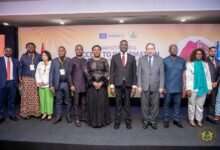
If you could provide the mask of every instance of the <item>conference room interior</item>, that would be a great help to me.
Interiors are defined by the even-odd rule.
[[[71,58],[75,56],[74,48],[78,43],[83,45],[86,53],[85,58],[89,59],[92,46],[96,44],[107,47],[103,49],[106,55],[112,51],[107,46],[119,46],[120,40],[127,40],[129,44],[139,50],[136,57],[137,63],[139,58],[145,53],[145,47],[148,42],[154,42],[157,50],[163,59],[169,55],[168,50],[170,44],[177,44],[179,50],[178,55],[189,58],[189,54],[184,50],[189,41],[194,42],[194,46],[199,43],[207,47],[216,46],[220,39],[220,1],[216,0],[207,1],[205,0],[187,0],[183,2],[172,0],[162,1],[164,0],[137,0],[105,1],[97,0],[91,1],[87,0],[77,1],[65,0],[61,1],[43,0],[0,0],[0,35],[4,35],[3,42],[3,46],[10,46],[13,50],[13,57],[19,59],[26,50],[24,45],[29,42],[35,43],[37,47],[36,51],[40,53],[42,48],[51,52],[53,58],[57,57],[57,47],[62,46],[67,47],[67,56]],[[182,97],[181,102],[181,118],[184,128],[180,129],[176,127],[171,123],[169,129],[163,128],[163,110],[164,94],[160,98],[160,112],[158,122],[158,130],[154,130],[150,128],[145,131],[142,127],[142,121],[141,102],[139,94],[131,98],[132,116],[132,128],[130,131],[126,129],[123,118],[120,130],[114,131],[115,98],[109,93],[109,100],[111,115],[111,125],[98,129],[91,128],[84,122],[80,128],[75,127],[74,124],[68,124],[64,118],[59,124],[53,125],[49,122],[43,122],[35,118],[28,120],[23,120],[19,115],[20,100],[21,98],[18,90],[16,100],[16,113],[19,119],[19,122],[13,122],[8,119],[0,126],[0,148],[4,150],[13,148],[20,149],[86,149],[116,149],[124,149],[128,150],[141,149],[219,149],[220,145],[220,128],[219,124],[214,124],[205,120],[208,102],[206,101],[204,107],[204,116],[203,121],[205,125],[201,128],[192,128],[188,123],[187,117],[188,97]],[[212,137],[209,141],[204,140],[203,134],[209,131],[213,133]],[[170,105],[170,115],[172,119],[173,105],[173,101]],[[111,57],[106,56],[110,64]],[[122,111],[123,117],[125,116],[124,108]],[[102,37],[104,33],[107,37]],[[118,49],[114,54],[120,50]]]

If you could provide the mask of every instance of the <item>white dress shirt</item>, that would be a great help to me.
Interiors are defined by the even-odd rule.
[[[43,61],[41,61],[37,66],[36,72],[35,76],[37,84],[43,82],[48,85],[42,86],[41,86],[42,88],[49,87],[49,76],[51,64],[51,62],[50,60],[46,66],[45,65]]]

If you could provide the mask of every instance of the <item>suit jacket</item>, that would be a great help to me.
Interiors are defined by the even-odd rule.
[[[6,84],[7,80],[7,74],[6,63],[4,57],[0,57],[0,66],[1,70],[0,77],[0,88],[4,88]],[[18,86],[19,79],[18,74],[19,61],[17,59],[13,58],[11,58],[13,63],[13,77],[15,85],[16,86]]]
[[[54,87],[56,89],[60,88],[59,87],[61,74],[60,76],[60,65],[59,58],[54,58],[56,59],[53,59],[51,64],[49,76],[49,87]],[[66,62],[64,66],[65,72],[65,73],[67,76],[68,78],[68,69],[70,61],[70,58],[68,57],[67,56],[65,62],[66,60]]]
[[[124,66],[123,66],[120,53],[119,53],[115,55],[114,55],[111,60],[110,73],[110,84],[116,86],[121,86],[124,80],[127,87],[131,87],[132,85],[136,85],[137,80],[136,73],[136,62],[135,57],[130,54],[127,53],[127,62],[124,68]]]
[[[209,67],[211,78],[211,82],[218,82],[219,84],[220,80],[220,61],[217,59],[215,59],[216,64],[216,68],[214,65],[210,57],[208,56],[206,61],[207,61]]]
[[[186,68],[186,90],[189,90],[197,92],[197,89],[192,88],[194,87],[194,63],[192,62],[188,62],[186,66],[187,70]],[[212,90],[211,77],[208,64],[205,62],[203,62],[203,65],[206,79],[208,88],[208,90]]]
[[[153,91],[158,91],[160,87],[161,88],[164,88],[164,82],[165,78],[164,71],[164,66],[163,59],[159,56],[153,56],[153,60],[152,65],[150,70],[150,65],[148,62],[148,56],[146,55],[140,58],[139,59],[138,66],[138,70],[137,74],[138,78],[138,87],[141,87],[143,91],[148,91],[150,86],[150,90]]]
[[[84,58],[83,57],[81,61],[79,58],[75,57],[71,59],[69,66],[69,74],[68,78],[70,86],[75,86],[76,90],[77,93],[86,92],[86,78],[84,70],[86,63],[86,59]]]

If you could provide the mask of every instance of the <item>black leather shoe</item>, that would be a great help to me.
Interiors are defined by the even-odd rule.
[[[127,129],[131,129],[132,128],[131,123],[131,121],[130,120],[126,120],[126,127]]]
[[[13,121],[18,121],[19,119],[15,116],[9,116],[9,119]]]
[[[158,128],[156,123],[152,124],[151,122],[151,127],[156,130]]]
[[[206,121],[210,122],[214,124],[217,124],[217,121],[213,120],[213,118],[207,116],[206,119]]]
[[[169,128],[169,121],[164,121],[164,128]]]
[[[69,123],[73,122],[72,121],[72,119],[70,115],[68,115],[70,114],[66,115],[66,121]]]
[[[0,124],[4,122],[5,118],[1,118],[0,120]]]
[[[179,128],[183,128],[183,126],[181,122],[179,121],[175,121],[174,119],[173,124],[175,125],[179,127]]]
[[[53,122],[53,124],[55,124],[59,123],[62,119],[61,117],[56,117]]]
[[[150,124],[149,121],[146,125],[144,122],[143,127],[143,129],[147,129]]]
[[[114,127],[114,129],[119,129],[120,125],[120,122],[115,122]]]

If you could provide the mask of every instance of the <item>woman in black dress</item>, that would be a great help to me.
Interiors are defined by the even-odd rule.
[[[109,105],[107,88],[108,86],[109,66],[108,61],[100,56],[101,54],[101,47],[98,45],[96,45],[92,47],[92,51],[94,56],[88,60],[86,64],[85,71],[88,82],[87,98],[88,100],[88,124],[94,128],[98,127],[102,127],[107,125],[110,124],[110,116]]]

